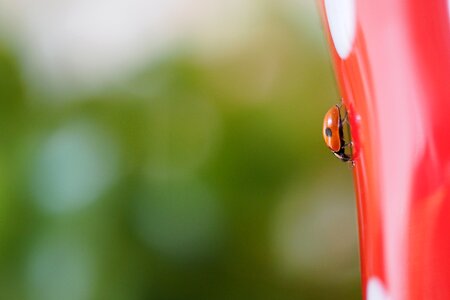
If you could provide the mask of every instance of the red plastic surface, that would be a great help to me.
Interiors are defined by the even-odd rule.
[[[334,46],[323,0],[319,0],[337,78],[344,102],[348,109],[356,153],[354,173],[358,209],[363,297],[369,299],[367,287],[370,281],[376,279],[382,284],[383,292],[372,293],[372,299],[380,300],[383,293],[390,300],[441,299],[450,299],[450,20],[447,0],[356,0],[356,35],[349,55],[341,59]]]

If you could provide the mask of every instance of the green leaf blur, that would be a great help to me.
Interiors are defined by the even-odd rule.
[[[206,57],[188,45],[175,45],[151,63],[142,62],[134,71],[93,89],[74,86],[56,91],[43,77],[33,77],[24,66],[23,47],[4,37],[0,45],[0,299],[75,299],[209,299],[360,299],[355,209],[349,168],[332,156],[323,144],[321,133],[322,118],[328,107],[339,101],[326,44],[317,14],[298,22],[273,4],[264,11],[262,26],[237,50]]]

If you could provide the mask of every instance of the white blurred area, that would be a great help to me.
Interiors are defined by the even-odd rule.
[[[167,0],[163,1],[135,0],[0,0],[0,32],[18,48],[25,73],[32,85],[52,91],[66,91],[92,90],[127,77],[136,71],[178,51],[189,51],[204,58],[215,58],[239,51],[243,47],[268,24],[264,21],[273,9],[281,8],[290,16],[302,21],[317,17],[315,2],[311,0],[284,0],[280,1],[238,0]]]

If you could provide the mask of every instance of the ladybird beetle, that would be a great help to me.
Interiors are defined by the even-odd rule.
[[[352,143],[350,140],[350,136],[349,132],[350,128],[347,118],[347,113],[345,107],[342,105],[335,105],[329,109],[325,116],[323,124],[323,137],[326,144],[329,148],[334,154],[338,158],[345,162],[350,161],[353,165],[352,156],[352,148],[351,150]]]

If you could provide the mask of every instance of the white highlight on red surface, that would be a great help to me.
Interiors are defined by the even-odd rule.
[[[390,299],[385,289],[383,284],[378,278],[374,277],[373,277],[368,281],[367,288],[367,300],[388,300]]]
[[[336,50],[340,57],[343,59],[347,58],[351,51],[355,39],[356,31],[356,7],[355,0],[325,0],[325,9],[333,42]]]
[[[448,8],[448,12],[449,22],[450,20],[450,0],[448,0],[447,3]]]

